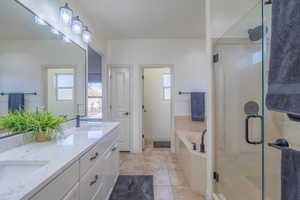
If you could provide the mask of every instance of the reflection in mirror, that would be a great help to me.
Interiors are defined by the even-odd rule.
[[[0,0],[0,21],[1,27],[6,27],[0,29],[0,117],[5,115],[20,108],[31,111],[42,110],[48,111],[58,115],[63,115],[70,119],[74,118],[77,113],[85,117],[86,86],[85,51],[78,46],[71,42],[68,43],[64,38],[64,36],[45,22],[14,1],[10,0]]]

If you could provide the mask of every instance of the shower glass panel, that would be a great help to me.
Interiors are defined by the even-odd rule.
[[[216,171],[219,175],[219,180],[215,182],[215,193],[220,199],[235,200],[260,200],[264,199],[264,181],[263,176],[264,156],[264,149],[263,145],[264,137],[264,124],[263,120],[264,110],[264,70],[263,47],[263,20],[262,3],[259,3],[234,25],[220,38],[214,43],[215,53],[219,53],[219,60],[214,66],[215,91],[216,143],[215,155],[216,153],[215,167]]]

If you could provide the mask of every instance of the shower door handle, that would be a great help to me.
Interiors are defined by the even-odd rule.
[[[263,128],[262,125],[263,127],[264,117],[261,115],[249,115],[246,117],[245,124],[245,138],[247,143],[255,145],[262,144],[263,142],[262,137],[260,141],[251,141],[249,138],[249,122],[251,118],[259,118],[261,122],[261,132]]]

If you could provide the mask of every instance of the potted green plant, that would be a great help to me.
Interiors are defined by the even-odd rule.
[[[59,117],[51,113],[47,112],[37,111],[39,112],[32,112],[21,110],[22,111],[17,111],[13,113],[10,113],[6,116],[0,119],[0,129],[4,129],[9,131],[13,134],[18,134],[26,132],[30,132],[34,140],[38,142],[43,142],[51,140],[57,136],[62,133],[61,124],[66,121],[66,117]]]

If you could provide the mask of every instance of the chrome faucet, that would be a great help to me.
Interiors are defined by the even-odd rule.
[[[83,104],[77,104],[77,109],[76,122],[76,127],[79,128],[80,126],[81,117],[80,114],[80,106]]]
[[[205,149],[204,138],[207,131],[207,129],[206,129],[202,132],[201,141],[200,148],[200,152],[205,153]]]
[[[80,115],[78,113],[76,116],[76,127],[79,128],[80,126]]]

